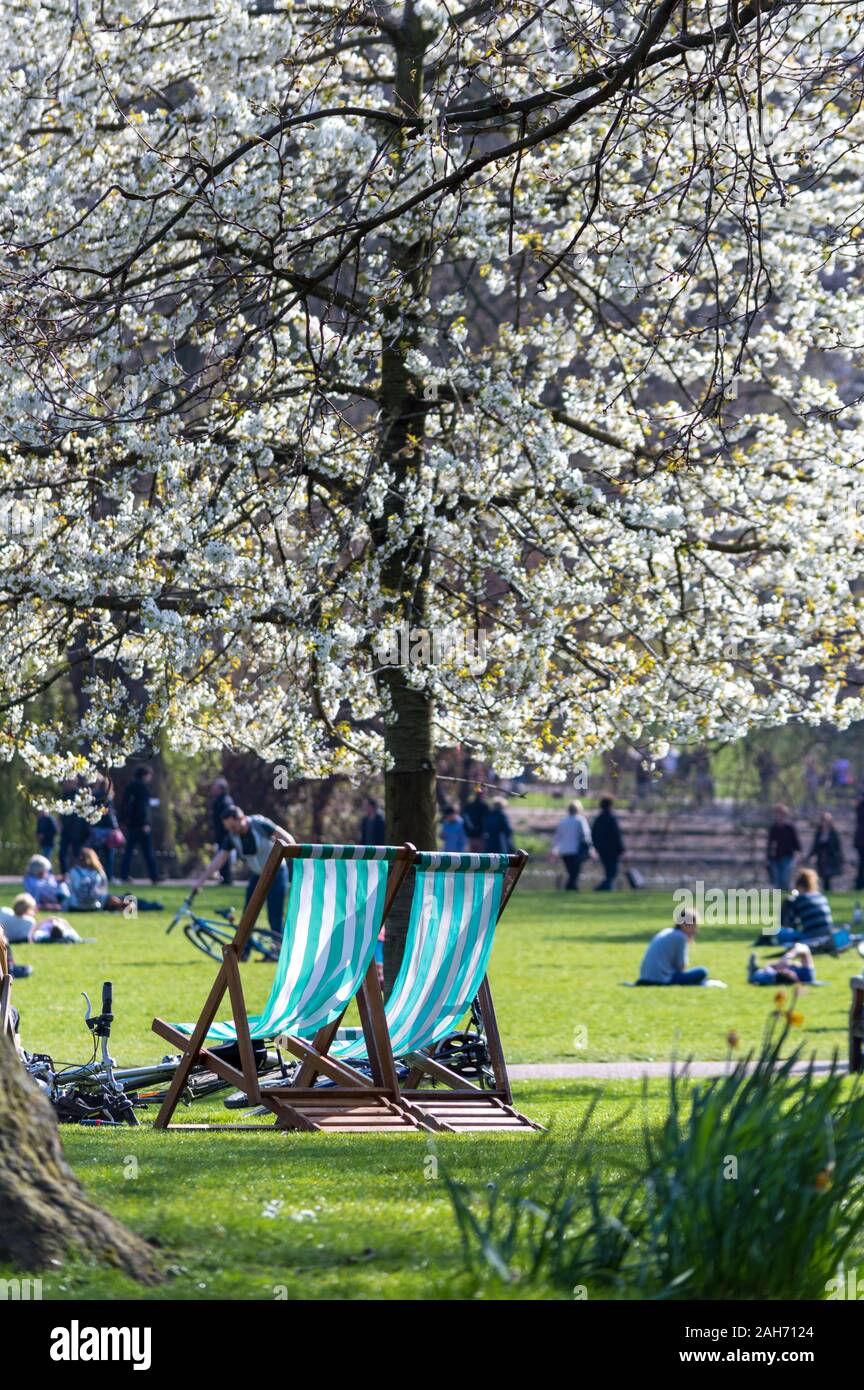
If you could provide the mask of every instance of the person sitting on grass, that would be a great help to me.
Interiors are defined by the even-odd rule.
[[[67,884],[53,874],[49,860],[43,855],[34,855],[29,861],[23,881],[24,890],[33,897],[39,910],[54,910],[64,906],[70,896],[70,890]]]
[[[27,942],[36,924],[35,916],[37,905],[34,898],[28,893],[21,893],[14,899],[12,908],[0,907],[0,929],[4,932],[9,944]]]
[[[8,973],[13,979],[29,977],[32,973],[32,966],[28,964],[16,964],[13,957],[10,942],[2,925],[0,925],[0,979]],[[12,1032],[17,1033],[17,1014],[13,1008],[12,1013],[14,1027]],[[28,938],[17,938],[25,940]]]
[[[675,912],[674,925],[663,929],[654,936],[644,955],[637,984],[641,986],[702,986],[709,983],[709,971],[703,966],[687,968],[689,942],[694,939],[698,931],[698,915],[691,909],[680,907]]]
[[[778,942],[782,943],[812,940],[816,938],[829,936],[833,925],[831,909],[827,899],[820,890],[817,872],[811,869],[801,869],[795,881],[795,891],[784,905],[783,922],[777,936]]]
[[[765,986],[785,983],[806,985],[816,983],[816,972],[812,954],[806,944],[800,942],[795,944],[780,958],[774,962],[760,966],[755,952],[751,953],[748,962],[748,982],[754,985]]]
[[[103,910],[127,913],[131,916],[130,905],[139,910],[158,910],[162,908],[162,903],[128,895],[122,898],[109,892],[107,874],[95,850],[89,847],[83,847],[68,875],[70,897],[67,906],[70,911],[92,912]]]

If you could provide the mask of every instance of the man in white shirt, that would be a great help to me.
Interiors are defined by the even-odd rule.
[[[701,966],[688,968],[688,944],[696,936],[698,929],[698,918],[692,910],[681,908],[676,911],[674,925],[658,932],[649,944],[643,958],[637,983],[644,986],[702,986],[708,982],[708,970]]]
[[[567,874],[566,890],[578,891],[580,874],[582,865],[591,853],[591,839],[589,826],[580,801],[574,801],[569,806],[567,815],[560,821],[554,833],[552,844],[552,854],[560,857],[565,867]]]

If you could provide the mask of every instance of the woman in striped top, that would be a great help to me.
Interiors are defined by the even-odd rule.
[[[808,940],[829,935],[833,924],[831,909],[826,897],[819,889],[818,875],[812,869],[802,869],[795,881],[795,893],[788,901],[789,922],[779,932],[778,938],[779,942]]]

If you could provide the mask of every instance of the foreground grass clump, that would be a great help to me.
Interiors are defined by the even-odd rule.
[[[467,1269],[477,1277],[485,1268],[494,1280],[565,1292],[573,1296],[798,1300],[821,1299],[859,1241],[864,1220],[864,1095],[834,1069],[818,1077],[812,1063],[798,1075],[791,1073],[801,1049],[782,1057],[789,1025],[771,1030],[758,1056],[741,1059],[725,1076],[692,1086],[684,1067],[670,1077],[667,1116],[658,1131],[645,1123],[643,1161],[625,1178],[610,1184],[599,1162],[589,1125],[583,1125],[565,1165],[553,1180],[549,1153],[522,1166],[509,1180],[475,1188],[448,1175],[448,1188],[461,1233]]]

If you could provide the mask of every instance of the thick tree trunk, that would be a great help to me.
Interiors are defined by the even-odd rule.
[[[329,777],[312,785],[311,798],[311,842],[316,843],[325,842],[325,814],[336,789],[337,781],[336,777]]]
[[[87,1197],[65,1160],[55,1119],[48,1102],[23,1069],[8,1036],[0,1038],[0,1263],[26,1274],[63,1259],[73,1250],[110,1265],[141,1282],[154,1284],[160,1277],[151,1251],[145,1242],[96,1206]]]
[[[385,749],[391,765],[385,775],[387,839],[392,845],[410,841],[419,849],[435,849],[437,840],[436,795],[431,701],[424,694],[409,687],[401,670],[395,668],[386,675],[394,717],[385,729]],[[385,992],[389,994],[401,964],[408,924],[414,873],[407,878],[388,920],[384,951]]]
[[[437,847],[437,814],[435,752],[433,737],[434,703],[428,694],[409,685],[402,667],[384,669],[379,678],[380,686],[386,690],[390,712],[385,722],[384,746],[388,765],[385,772],[386,833],[388,843],[397,845],[408,841],[420,850],[431,850]],[[406,878],[388,918],[384,947],[384,993],[388,996],[399,972],[407,934],[415,875],[411,872]]]
[[[409,309],[394,311],[392,328],[381,353],[380,422],[380,455],[394,476],[394,484],[373,534],[375,544],[387,553],[382,569],[382,591],[396,599],[385,617],[394,627],[406,623],[409,629],[424,628],[426,619],[426,588],[430,560],[428,535],[418,526],[395,551],[390,549],[389,520],[404,517],[405,503],[423,466],[427,404],[422,382],[416,381],[407,365],[410,351],[421,345],[420,317]],[[378,682],[389,711],[385,726],[385,752],[389,766],[385,773],[387,836],[389,843],[413,842],[420,849],[436,848],[436,812],[432,702],[427,694],[408,685],[401,667],[383,669]],[[400,111],[416,115],[420,107],[423,88],[424,57],[428,38],[415,12],[413,0],[406,0],[395,46],[395,102]],[[418,305],[424,303],[430,284],[429,242],[422,232],[414,239],[392,239],[387,250],[390,263]],[[410,874],[388,920],[384,957],[385,993],[391,989],[402,961],[414,877]],[[394,162],[402,168],[406,155],[405,140],[393,153]]]

